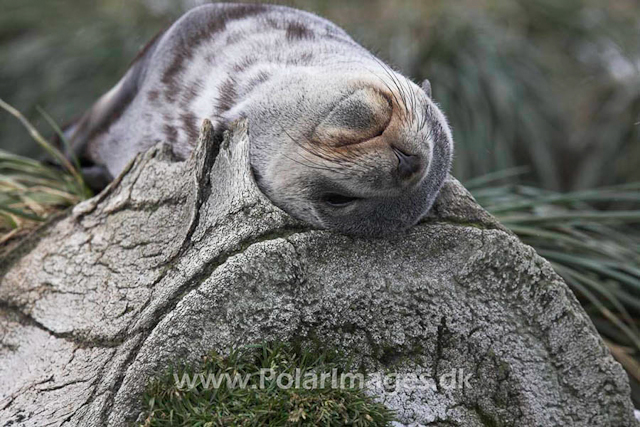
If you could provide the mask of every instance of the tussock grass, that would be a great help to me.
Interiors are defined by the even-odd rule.
[[[526,164],[531,170],[526,178],[554,190],[580,190],[640,180],[637,164],[640,153],[640,70],[637,59],[640,51],[640,29],[637,5],[632,2],[617,2],[617,9],[604,2],[587,0],[500,0],[488,2],[465,1],[457,2],[432,2],[442,7],[430,15],[427,23],[416,26],[421,36],[410,75],[429,78],[433,84],[434,98],[448,115],[456,143],[455,176],[463,180]]]
[[[11,239],[36,226],[52,214],[75,204],[91,196],[91,192],[84,183],[77,164],[68,160],[60,150],[47,141],[33,125],[18,111],[0,99],[0,107],[14,116],[23,124],[33,139],[53,161],[63,166],[56,167],[25,157],[0,150],[0,247]],[[45,112],[41,112],[53,128],[66,143],[60,130]]]

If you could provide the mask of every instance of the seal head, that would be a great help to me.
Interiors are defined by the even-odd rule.
[[[424,90],[407,80],[392,84],[383,80],[350,76],[339,79],[343,83],[336,87],[336,81],[317,76],[298,75],[273,81],[262,89],[270,94],[268,102],[254,101],[246,112],[249,122],[252,165],[259,186],[272,202],[293,216],[319,227],[337,230],[348,234],[371,235],[387,235],[399,232],[416,224],[429,210],[450,169],[452,153],[452,139],[445,118]],[[331,87],[330,91],[319,89]]]

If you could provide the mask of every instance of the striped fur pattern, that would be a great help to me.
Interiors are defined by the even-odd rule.
[[[241,117],[249,120],[250,154],[255,177],[260,188],[275,204],[294,216],[317,226],[355,234],[378,235],[401,231],[416,223],[430,208],[450,168],[453,146],[450,130],[442,113],[431,99],[428,87],[421,88],[388,66],[354,41],[334,24],[313,14],[281,6],[241,4],[209,4],[191,10],[147,45],[118,84],[101,98],[67,133],[77,155],[87,164],[104,166],[111,177],[116,176],[134,156],[161,141],[171,143],[177,158],[186,158],[194,147],[201,121],[208,117],[219,131]]]

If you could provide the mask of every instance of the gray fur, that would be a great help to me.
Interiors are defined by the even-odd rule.
[[[170,142],[178,158],[186,158],[193,149],[200,124],[207,117],[220,131],[237,118],[248,118],[251,146],[251,163],[260,188],[276,205],[296,217],[320,227],[358,234],[377,235],[396,232],[414,225],[430,208],[450,168],[453,146],[450,131],[443,114],[421,88],[377,59],[331,22],[309,13],[281,6],[266,5],[210,4],[191,10],[147,46],[119,83],[99,100],[68,133],[78,155],[89,162],[105,166],[111,176],[116,176],[134,156],[161,141]],[[398,172],[397,150],[408,155],[418,166],[416,174],[406,177]],[[328,202],[335,194],[354,199],[343,205]]]

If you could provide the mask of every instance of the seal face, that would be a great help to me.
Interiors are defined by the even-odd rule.
[[[239,118],[248,118],[251,163],[258,186],[273,203],[293,216],[319,227],[355,234],[382,235],[401,231],[417,223],[429,210],[450,169],[453,147],[450,130],[442,113],[431,99],[428,81],[422,88],[392,69],[355,42],[342,30],[330,22],[312,14],[281,6],[234,4],[210,4],[193,9],[148,44],[119,83],[99,100],[81,119],[66,131],[77,155],[87,164],[102,166],[110,177],[119,174],[131,158],[160,141],[171,143],[178,158],[186,158],[194,147],[201,121],[207,117],[220,130]]]

